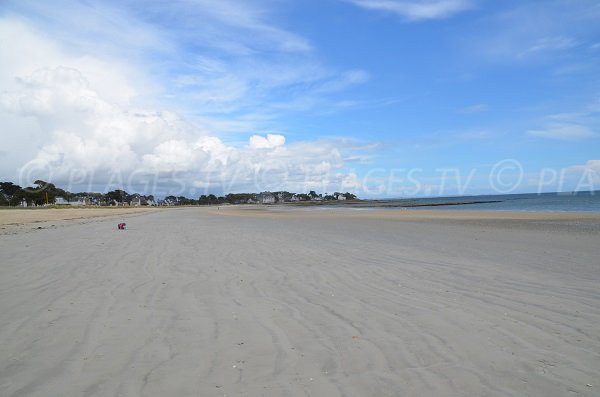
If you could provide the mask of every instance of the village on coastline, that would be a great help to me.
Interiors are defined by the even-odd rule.
[[[71,206],[171,206],[194,205],[257,204],[305,203],[314,202],[358,200],[355,195],[347,192],[343,193],[335,192],[331,194],[317,194],[314,190],[306,194],[285,191],[252,193],[232,193],[222,196],[217,196],[213,194],[199,196],[197,199],[180,196],[169,195],[162,199],[158,199],[151,195],[144,195],[136,193],[130,194],[123,190],[118,189],[105,193],[94,193],[88,192],[72,193],[57,187],[54,184],[37,179],[35,186],[23,188],[11,182],[0,182],[0,206],[21,207]]]

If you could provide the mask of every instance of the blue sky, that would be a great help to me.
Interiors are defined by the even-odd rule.
[[[375,0],[266,1],[192,0],[162,2],[10,1],[0,4],[0,122],[3,144],[0,148],[0,178],[27,184],[44,177],[74,190],[106,190],[117,187],[159,194],[178,193],[192,195],[238,191],[281,190],[353,191],[362,197],[387,197],[598,189],[600,177],[600,4],[592,1]]]

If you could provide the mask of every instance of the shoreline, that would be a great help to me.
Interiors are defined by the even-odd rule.
[[[404,208],[427,207],[456,206],[465,206],[479,204],[485,204],[500,203],[504,200],[485,200],[463,201],[449,201],[426,203],[408,199],[399,199],[395,200],[363,200],[323,201],[313,201],[285,202],[276,205],[299,207],[309,207],[313,206],[318,207],[324,206],[335,207],[364,208]],[[396,203],[390,202],[392,201],[396,201]]]
[[[255,215],[291,217],[305,216],[316,217],[321,216],[369,218],[380,219],[386,218],[393,219],[413,218],[466,219],[502,219],[525,220],[583,220],[600,221],[600,212],[519,211],[491,210],[447,210],[429,209],[425,210],[368,208],[358,210],[353,208],[319,208],[319,211],[315,211],[287,208],[280,206],[241,205],[236,206],[221,206],[219,211],[211,208],[215,213],[220,212],[224,215]]]
[[[372,207],[358,208],[335,206],[329,207],[309,206],[239,204],[241,205],[150,207],[97,207],[43,208],[0,208],[0,226],[15,226],[33,224],[43,222],[81,220],[108,217],[140,214],[181,209],[196,209],[220,215],[237,216],[254,216],[294,218],[298,217],[307,218],[332,217],[337,218],[362,218],[400,220],[416,219],[495,220],[581,221],[600,221],[600,212],[542,211],[479,210],[404,209]]]

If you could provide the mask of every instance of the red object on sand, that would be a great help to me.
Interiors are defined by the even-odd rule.
[[[118,225],[118,229],[121,230],[125,230],[126,228],[126,224],[124,223],[119,223]]]

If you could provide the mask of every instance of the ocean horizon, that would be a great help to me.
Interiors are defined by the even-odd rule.
[[[365,200],[359,203],[352,204],[352,208],[363,209],[377,208],[386,209],[396,209],[403,208],[419,210],[435,209],[439,210],[482,211],[553,212],[600,212],[600,191],[585,191],[581,192],[528,193],[520,194],[479,195],[409,198],[400,198],[369,200]]]

